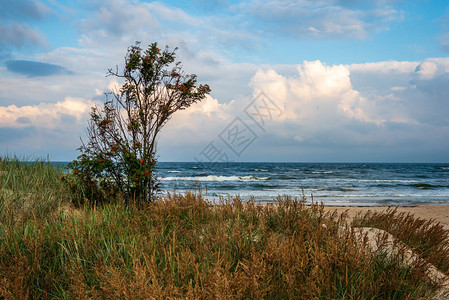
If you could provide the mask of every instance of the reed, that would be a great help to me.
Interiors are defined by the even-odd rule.
[[[243,202],[237,197],[225,199],[213,205],[204,198],[200,191],[182,194],[170,193],[156,201],[144,206],[125,205],[120,201],[99,206],[86,204],[78,209],[70,205],[70,188],[60,182],[63,171],[44,162],[22,163],[14,159],[5,159],[0,168],[1,197],[0,248],[0,296],[6,299],[29,298],[41,299],[54,298],[71,299],[86,298],[131,299],[140,298],[213,299],[287,299],[291,298],[350,299],[416,299],[432,297],[441,286],[428,278],[426,266],[422,264],[405,264],[399,256],[372,251],[355,233],[344,214],[326,213],[321,205],[306,206],[304,200],[278,196],[274,205],[259,206],[253,202]]]

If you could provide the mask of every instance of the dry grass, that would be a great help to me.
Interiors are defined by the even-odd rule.
[[[274,206],[258,206],[253,203],[244,203],[237,197],[213,206],[199,194],[187,193],[183,195],[172,194],[144,207],[126,206],[120,203],[97,206],[88,205],[76,210],[65,201],[63,205],[43,206],[45,213],[37,211],[29,217],[18,219],[6,211],[0,223],[0,296],[6,299],[35,298],[63,298],[72,299],[95,298],[122,299],[302,299],[418,299],[432,297],[441,286],[428,278],[426,263],[405,264],[399,255],[388,255],[382,251],[372,252],[351,226],[347,226],[346,216],[325,212],[322,206],[305,206],[303,199],[278,198]],[[56,172],[54,178],[48,180],[58,181],[61,175]],[[7,201],[3,195],[1,201],[4,208]],[[14,185],[7,189],[14,191]]]
[[[368,212],[362,216],[358,216],[353,224],[356,226],[370,226],[385,230],[390,233],[401,241],[409,246],[414,252],[449,276],[449,232],[445,230],[443,225],[436,223],[432,220],[427,220],[415,217],[408,213],[398,213],[395,208],[390,208],[383,212]]]

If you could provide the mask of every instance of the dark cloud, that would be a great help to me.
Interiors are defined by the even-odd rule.
[[[26,24],[13,23],[6,25],[0,23],[0,50],[10,47],[14,47],[19,48],[27,44],[42,45],[46,45],[46,40],[41,33],[32,29]]]
[[[8,70],[12,72],[31,77],[47,76],[67,74],[68,75],[73,74],[73,72],[61,66],[52,64],[32,61],[20,60],[10,60],[5,63]]]
[[[0,0],[1,7],[0,10],[0,58],[8,58],[13,49],[19,49],[25,46],[40,46],[46,47],[48,43],[44,35],[36,29],[32,29],[26,22],[31,21],[42,20],[53,12],[53,11],[40,1],[36,0],[16,0],[12,1]]]
[[[0,139],[2,143],[6,146],[8,141],[9,142],[15,140],[19,140],[32,136],[37,133],[36,132],[36,128],[31,126],[23,128],[5,127],[0,127]],[[2,146],[0,143],[0,147]],[[2,151],[3,149],[0,148]]]
[[[31,120],[27,117],[20,117],[18,118],[17,118],[16,122],[20,124],[31,124]]]
[[[449,114],[449,74],[445,73],[441,74],[438,74],[431,79],[416,80],[410,81],[417,87],[409,93],[417,94],[416,98],[409,98],[411,103],[408,108],[417,120],[422,123],[440,127],[449,126],[449,120],[447,117]]]
[[[68,114],[60,113],[60,119],[63,123],[68,124],[75,124],[77,121],[76,117],[72,115]]]
[[[51,160],[70,160],[74,158],[78,155],[75,150],[79,145],[79,132],[67,134],[67,132],[59,133],[53,130],[44,129],[34,126],[27,126],[22,128],[6,127],[0,127],[0,155],[10,154],[9,153],[34,157],[47,157],[47,155],[51,155]]]
[[[14,1],[1,0],[0,18],[3,20],[7,19],[22,20],[38,20],[43,19],[53,11],[40,1],[36,0],[12,0]]]

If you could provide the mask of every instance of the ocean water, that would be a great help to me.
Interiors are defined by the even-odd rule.
[[[160,181],[163,192],[171,191],[182,192],[193,188],[200,183],[204,194],[210,201],[215,201],[222,197],[237,195],[246,200],[252,198],[257,202],[272,202],[278,195],[301,196],[304,192],[308,202],[322,202],[328,205],[358,205],[362,206],[391,205],[442,204],[449,204],[449,164],[349,163],[217,163],[177,162],[159,162],[158,167]]]
[[[439,204],[444,205],[449,203],[449,164],[413,163],[409,164],[395,163],[252,163],[236,162],[230,163],[166,162],[158,162],[158,176],[160,180],[162,193],[171,192],[184,192],[201,184],[204,196],[211,201],[217,201],[221,197],[238,195],[245,200],[253,198],[255,202],[271,202],[279,195],[287,195],[299,198],[304,192],[308,202],[322,202],[328,205],[355,206]],[[56,164],[65,166],[64,161]]]

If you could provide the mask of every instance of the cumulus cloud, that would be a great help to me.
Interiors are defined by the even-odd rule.
[[[421,79],[432,79],[437,71],[438,68],[436,64],[430,61],[424,61],[416,67],[416,72],[420,78]]]
[[[444,95],[449,93],[449,73],[443,72],[449,59],[432,61],[432,66],[428,63],[416,64],[411,63],[401,64],[393,61],[389,67],[387,61],[376,64],[357,65],[353,75],[350,69],[355,66],[334,65],[328,66],[319,61],[305,62],[297,67],[297,76],[284,76],[271,69],[258,71],[251,81],[254,89],[262,90],[277,103],[285,107],[285,118],[272,127],[278,137],[285,136],[283,143],[296,142],[300,145],[344,145],[348,147],[363,145],[389,144],[394,147],[398,147],[402,144],[412,144],[432,140],[436,144],[441,144],[439,134],[443,128],[447,128],[449,124],[446,116],[449,112],[449,103]],[[386,91],[378,88],[376,80],[371,80],[371,88],[363,91],[357,89],[352,82],[357,76],[365,76],[370,73],[371,78],[390,76],[402,77],[392,82]],[[431,69],[423,76],[421,72],[425,67]],[[428,80],[429,73],[433,75],[432,80]],[[416,65],[428,66],[416,69]],[[400,87],[397,82],[403,83]],[[404,69],[409,69],[407,74]]]
[[[320,61],[306,61],[296,66],[263,66],[255,71],[250,84],[255,98],[261,90],[284,112],[279,115],[273,115],[262,132],[252,121],[243,114],[245,107],[251,102],[251,98],[245,97],[225,104],[217,99],[210,98],[175,116],[164,130],[161,141],[164,150],[174,157],[180,156],[169,147],[186,145],[185,151],[195,154],[199,153],[210,141],[219,142],[218,134],[237,117],[241,117],[259,136],[256,142],[265,146],[250,147],[241,158],[250,160],[264,157],[271,147],[268,145],[276,145],[276,154],[283,153],[290,159],[316,159],[317,155],[322,155],[320,159],[329,161],[358,159],[362,160],[381,159],[383,151],[388,151],[393,159],[402,160],[400,152],[416,153],[443,153],[448,144],[441,137],[449,137],[449,122],[447,118],[449,111],[449,103],[446,99],[449,92],[449,76],[448,67],[449,59],[429,59],[423,62],[399,62],[395,61],[352,65],[327,65]],[[437,67],[430,80],[422,76],[420,65],[429,65],[429,62]],[[181,136],[189,136],[195,132],[195,141],[184,142]],[[434,144],[433,150],[426,149],[426,144]],[[358,156],[351,157],[348,153]]]
[[[200,147],[204,144],[215,138],[218,133],[223,130],[228,123],[238,114],[240,108],[234,100],[227,104],[221,103],[216,99],[208,95],[203,101],[194,104],[188,109],[177,112],[163,130],[160,142],[164,147],[182,144]],[[195,139],[186,139],[180,137],[186,137],[191,136],[195,133]]]
[[[366,119],[366,117],[355,106],[355,102],[362,101],[357,96],[357,92],[352,89],[349,70],[344,65],[329,66],[325,65],[319,61],[310,62],[306,61],[297,67],[297,76],[292,78],[285,77],[273,70],[263,71],[261,70],[256,73],[252,80],[252,84],[255,89],[263,91],[280,106],[284,107],[285,114],[283,115],[288,119],[310,124],[310,122],[316,123],[320,119],[334,119],[339,115],[345,113],[351,116]]]
[[[294,73],[291,66],[265,66],[253,71],[251,86],[254,97],[262,90],[279,107],[283,110],[282,114],[274,116],[263,133],[256,127],[252,128],[260,135],[260,143],[268,145],[275,143],[280,150],[306,148],[311,154],[316,147],[347,149],[354,147],[390,147],[397,149],[412,145],[418,149],[422,143],[433,143],[442,149],[440,138],[444,128],[449,126],[447,119],[449,106],[444,97],[445,92],[449,95],[447,74],[449,59],[430,59],[423,62],[386,62],[352,65],[327,65],[320,61],[306,61],[296,67]],[[236,97],[227,103],[222,100],[210,97],[186,110],[176,113],[172,121],[168,123],[161,136],[160,145],[174,157],[180,157],[169,147],[183,146],[183,150],[196,154],[211,141],[218,141],[217,135],[238,116],[251,126],[251,119],[245,118],[244,109],[251,101],[251,97]],[[418,65],[432,62],[437,68],[431,81],[422,77]],[[365,83],[360,85],[359,77],[366,77],[369,87]],[[194,132],[195,138],[186,140],[182,137],[191,136]],[[384,83],[378,78],[387,78]]]
[[[87,100],[79,98],[67,97],[62,101],[51,103],[46,102],[35,105],[18,106],[14,105],[0,106],[0,151],[3,153],[12,153],[16,154],[23,153],[27,155],[33,155],[45,157],[50,154],[52,160],[65,160],[70,159],[76,156],[75,149],[80,146],[80,142],[79,137],[82,136],[87,124],[88,113],[90,109],[95,103],[91,100]]]
[[[79,123],[85,120],[91,107],[94,105],[94,101],[68,97],[64,101],[53,103],[42,103],[38,105],[22,106],[19,107],[15,105],[4,106],[0,106],[0,127],[15,128],[20,128],[33,126],[34,127],[50,129],[61,128],[69,128],[76,123]]]

